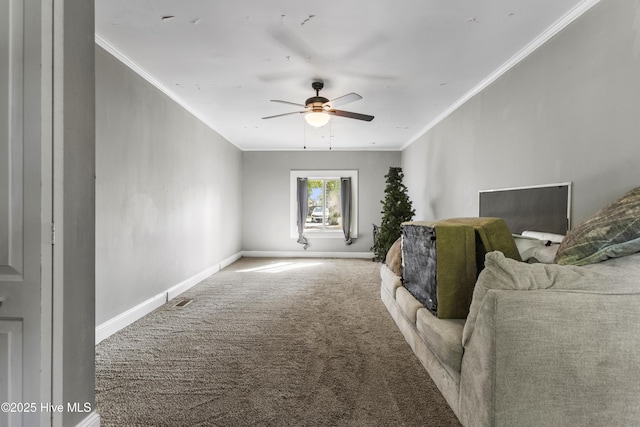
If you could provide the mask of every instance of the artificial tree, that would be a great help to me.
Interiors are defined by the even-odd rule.
[[[379,261],[384,261],[388,251],[393,244],[401,236],[401,226],[402,222],[413,220],[416,211],[412,208],[412,204],[407,194],[407,188],[402,182],[404,175],[401,167],[390,167],[387,175],[385,175],[386,180],[385,197],[381,202],[383,206],[381,213],[383,214],[381,224],[377,229],[374,238],[374,244],[372,248],[375,258]]]

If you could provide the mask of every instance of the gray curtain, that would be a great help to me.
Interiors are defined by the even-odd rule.
[[[297,220],[298,238],[297,243],[302,244],[305,251],[308,246],[308,241],[303,235],[308,209],[308,189],[307,178],[303,178],[297,177]]]
[[[341,180],[340,193],[341,191],[341,204],[342,226],[343,231],[345,238],[346,245],[352,245],[352,240],[350,236],[351,218],[351,193],[352,195],[351,186],[351,177],[342,177]]]

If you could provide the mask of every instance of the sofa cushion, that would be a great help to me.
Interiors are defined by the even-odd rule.
[[[532,264],[516,261],[505,257],[501,252],[496,251],[486,254],[485,268],[480,275],[474,289],[473,298],[463,333],[463,345],[466,346],[473,332],[477,318],[482,307],[486,293],[493,289],[502,290],[534,290],[538,289],[577,290],[614,294],[623,293],[638,293],[640,289],[640,253],[622,258],[614,258],[601,263],[584,266],[579,266],[548,264]]]
[[[401,310],[405,316],[412,324],[416,324],[417,312],[420,308],[424,308],[422,304],[404,287],[399,287],[396,291],[396,300]]]
[[[402,276],[402,253],[401,249],[402,239],[400,236],[394,243],[390,248],[386,256],[385,263],[389,268],[393,272],[398,276]]]
[[[459,380],[463,351],[462,342],[462,338],[464,323],[464,319],[439,319],[426,309],[422,308],[417,311],[416,327],[419,334],[436,357],[454,379]]]
[[[380,271],[382,286],[391,297],[395,298],[396,294],[396,290],[402,285],[401,281],[401,277],[395,274],[386,264],[382,264]]]
[[[561,243],[556,256],[556,263],[560,264],[583,265],[600,262],[609,258],[625,256],[640,251],[640,186],[628,192],[624,196],[600,210],[593,216],[568,233],[566,237]]]

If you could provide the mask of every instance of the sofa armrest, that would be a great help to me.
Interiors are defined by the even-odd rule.
[[[637,424],[640,419],[640,293],[615,294],[575,290],[532,290],[528,291],[488,289],[479,309],[474,332],[467,342],[461,368],[460,415],[463,424],[469,426],[574,426],[604,426]]]

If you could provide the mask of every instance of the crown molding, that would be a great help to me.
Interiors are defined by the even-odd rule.
[[[517,53],[492,73],[484,79],[429,123],[405,144],[399,150],[404,150],[465,103],[471,98],[479,93],[508,71],[526,58],[557,34],[602,0],[584,0],[573,8]]]
[[[383,148],[377,149],[369,148],[365,151],[403,151],[474,96],[478,94],[496,80],[534,52],[549,40],[602,0],[583,0],[498,68],[461,97],[431,121],[404,144],[398,148]],[[265,151],[248,149],[235,144],[218,132],[211,122],[189,106],[190,105],[146,70],[131,59],[98,33],[95,33],[95,43],[104,49],[171,99],[203,123],[242,151]],[[296,149],[283,149],[275,151],[297,151]],[[352,151],[348,148],[340,150],[333,147],[337,151]]]
[[[107,40],[96,32],[95,37],[95,43],[112,55],[152,85],[158,89],[208,127],[220,135],[239,149],[243,149],[232,142],[217,131],[213,124],[195,110],[190,107],[188,103],[181,98],[173,91],[163,84],[154,76],[131,59]]]

